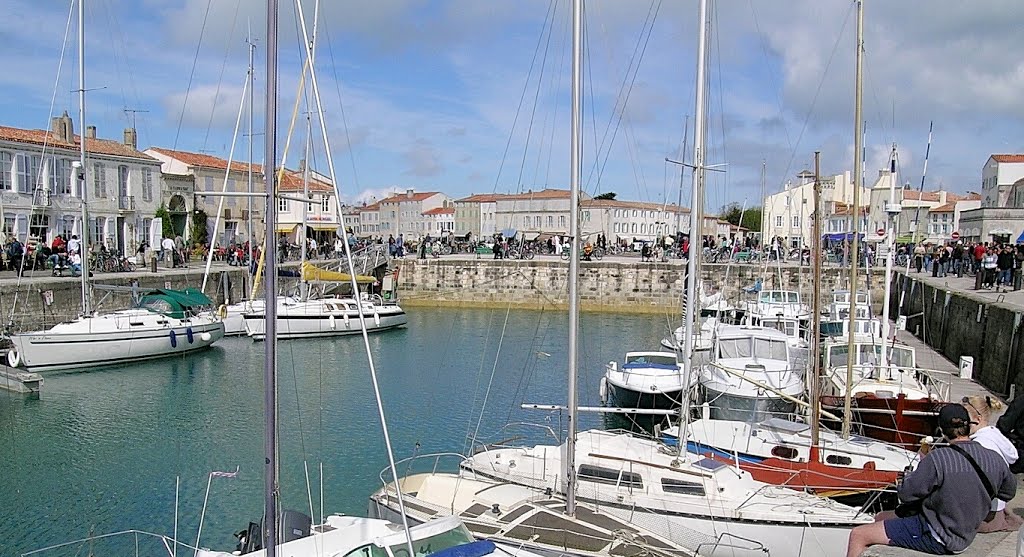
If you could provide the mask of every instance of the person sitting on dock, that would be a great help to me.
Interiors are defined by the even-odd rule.
[[[1018,460],[1018,450],[1004,434],[994,425],[995,417],[1001,414],[1006,407],[999,399],[989,395],[976,395],[962,398],[961,402],[967,411],[972,421],[970,438],[976,441],[986,448],[1000,455],[1009,467]],[[1015,531],[1023,524],[1024,520],[1008,510],[1005,502],[995,498],[992,502],[991,511],[979,528],[978,533],[985,533],[1003,531]]]
[[[897,492],[901,505],[895,513],[880,513],[873,524],[862,525],[852,529],[848,543],[847,557],[857,557],[871,545],[889,545],[937,555],[963,552],[972,542],[979,527],[989,514],[992,499],[1011,500],[1016,493],[1016,481],[1002,457],[969,437],[972,422],[964,406],[950,403],[939,411],[939,429],[950,444],[932,450],[921,460],[916,469],[905,477]]]

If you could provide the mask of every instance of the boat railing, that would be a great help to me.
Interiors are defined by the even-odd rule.
[[[561,438],[552,427],[547,425],[527,422],[511,422],[500,427],[491,437],[494,441],[486,442],[483,438],[472,436],[468,437],[471,447],[470,454],[477,454],[484,451],[493,449],[522,447],[518,442],[526,440],[535,441],[537,436],[509,433],[518,428],[527,429],[532,431],[541,430],[545,437],[550,437],[558,446],[562,442]]]
[[[406,478],[415,473],[425,473],[436,474],[439,470],[455,472],[461,468],[462,463],[468,460],[466,456],[458,453],[444,452],[415,455],[396,461],[395,468],[402,476],[399,480],[402,484]],[[386,467],[379,472],[379,478],[383,487],[387,488],[391,483],[388,479],[391,475],[391,467]],[[442,467],[442,462],[454,461],[454,465],[447,465]],[[427,466],[422,466],[422,463],[427,463]]]
[[[134,555],[134,557],[149,556],[165,553],[168,557],[172,557],[177,554],[176,549],[183,548],[182,555],[187,552],[198,553],[200,548],[176,540],[172,537],[141,530],[132,529],[122,531],[88,536],[80,539],[56,544],[22,553],[20,557],[26,557],[40,555],[52,555],[70,552],[74,554],[101,555]],[[101,549],[108,544],[112,544],[105,550]],[[154,552],[154,546],[159,550]]]
[[[694,553],[698,555],[713,554],[717,553],[717,549],[723,549],[730,553],[735,551],[748,552],[762,552],[767,555],[769,550],[759,541],[735,535],[727,532],[724,532],[718,536],[714,542],[698,544],[694,549]],[[735,541],[726,542],[727,538]]]

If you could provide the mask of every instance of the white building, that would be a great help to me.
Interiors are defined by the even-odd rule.
[[[380,202],[358,207],[359,217],[359,223],[358,236],[362,237],[379,236],[382,234],[382,229],[380,209]]]
[[[161,162],[165,179],[181,180],[185,176],[192,176],[196,198],[192,200],[183,199],[181,193],[173,194],[166,201],[167,206],[188,207],[205,210],[210,237],[213,244],[223,246],[248,241],[246,236],[252,207],[252,223],[262,223],[265,206],[265,200],[240,197],[205,197],[202,192],[250,192],[250,178],[252,191],[259,192],[263,190],[262,166],[233,160],[229,172],[227,160],[209,155],[151,146],[145,153]],[[184,220],[178,221],[172,212],[172,219],[175,223],[174,233],[189,240],[190,230]],[[222,207],[220,223],[216,230],[212,229],[218,217],[217,208]],[[255,229],[253,235],[257,239],[262,237]],[[260,228],[258,224],[253,224],[254,229]]]
[[[51,130],[32,130],[0,126],[0,209],[5,235],[16,235],[19,239],[50,242],[57,234],[82,235],[80,184],[73,170],[73,163],[78,161],[81,137],[74,134],[73,121],[66,113],[51,120]],[[85,179],[88,190],[89,239],[92,244],[100,243],[124,253],[132,254],[140,242],[148,237],[148,223],[159,204],[160,163],[137,150],[135,129],[126,128],[123,142],[96,138],[96,127],[88,126],[85,132],[86,157]]]
[[[422,216],[428,227],[426,233],[435,238],[448,235],[453,234],[456,209],[452,206],[446,206],[444,207],[439,207],[425,211]]]
[[[276,228],[278,236],[285,236],[291,243],[297,243],[302,236],[304,222],[307,234],[316,238],[319,243],[332,242],[340,227],[339,212],[330,178],[310,170],[307,186],[303,168],[301,168],[295,171],[287,170],[281,174],[281,179],[278,184],[278,192],[290,196],[305,197],[310,200],[305,203],[292,199],[279,198],[276,200],[277,212]]]
[[[635,240],[644,241],[652,241],[667,235],[674,236],[678,231],[689,232],[689,209],[671,205],[620,200],[592,199],[581,202],[581,208],[585,214],[591,213],[590,221],[584,220],[583,233],[602,233],[612,239],[619,239],[631,242]],[[717,219],[714,227],[706,234],[718,234]]]
[[[1024,154],[993,154],[988,159],[983,167],[982,180],[982,207],[1014,207],[1014,201],[1011,197],[1011,190],[1015,182],[1024,178]]]
[[[797,247],[810,244],[812,229],[810,220],[814,210],[814,174],[807,170],[798,173],[796,182],[787,182],[781,192],[767,196],[764,202],[761,233],[764,243],[777,236],[783,238],[789,247]],[[835,175],[822,177],[822,210],[827,222],[839,203],[848,206],[853,205],[854,187],[849,172]],[[869,190],[862,188],[860,196],[863,204],[868,200]]]
[[[432,216],[425,216],[426,212],[439,207],[448,207],[452,205],[450,198],[445,194],[438,192],[416,192],[412,189],[408,189],[404,194],[396,194],[384,199],[379,202],[379,211],[381,226],[380,233],[397,236],[401,234],[406,239],[414,239],[422,237],[429,233],[435,222]]]
[[[504,195],[497,199],[495,212],[496,232],[515,230],[519,232],[521,238],[528,240],[536,239],[540,234],[568,235],[570,223],[570,190],[545,189],[538,191],[529,191],[524,193]],[[588,210],[581,209],[581,225],[586,231],[591,215]]]

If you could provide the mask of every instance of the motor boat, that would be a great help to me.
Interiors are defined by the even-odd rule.
[[[696,382],[694,376],[688,376],[677,359],[676,352],[627,352],[624,361],[620,366],[615,360],[608,363],[600,385],[602,403],[621,408],[666,409],[678,408],[684,396],[689,393]]]

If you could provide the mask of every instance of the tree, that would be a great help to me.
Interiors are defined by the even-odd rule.
[[[598,195],[593,198],[596,200],[614,200],[617,194],[614,192],[603,193]]]
[[[762,213],[762,208],[749,208],[745,210],[737,203],[733,202],[728,204],[722,208],[719,217],[731,224],[741,226],[755,232],[761,231]]]
[[[197,245],[205,245],[209,242],[208,225],[208,214],[202,209],[196,209],[193,214],[191,226],[191,241]]]
[[[173,228],[170,214],[167,209],[165,204],[161,203],[154,216],[157,218],[161,219],[161,226],[162,224],[161,232],[162,238],[173,238],[174,236]]]

